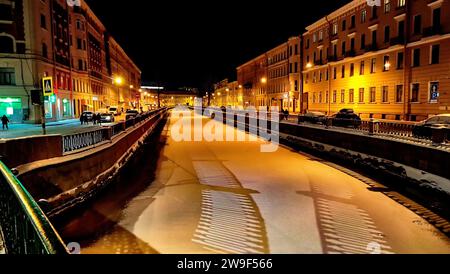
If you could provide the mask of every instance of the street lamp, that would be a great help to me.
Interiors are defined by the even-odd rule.
[[[263,77],[262,79],[261,77],[261,82],[262,84],[266,84],[267,82],[267,78]]]
[[[114,80],[115,84],[118,85],[122,85],[123,81],[123,78],[119,76],[117,76]]]

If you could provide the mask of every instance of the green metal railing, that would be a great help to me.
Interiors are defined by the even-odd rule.
[[[36,202],[20,182],[6,166],[0,160],[0,226],[7,254],[18,254],[23,255],[30,254],[34,255],[57,254],[67,254],[69,253],[65,244]]]

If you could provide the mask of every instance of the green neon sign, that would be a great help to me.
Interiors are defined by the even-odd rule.
[[[0,103],[21,103],[21,99],[19,98],[10,98],[0,97]]]

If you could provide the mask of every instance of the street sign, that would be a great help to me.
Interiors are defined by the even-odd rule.
[[[52,96],[54,92],[53,91],[53,82],[52,77],[45,77],[44,79],[43,77],[42,83],[43,95],[46,96]]]

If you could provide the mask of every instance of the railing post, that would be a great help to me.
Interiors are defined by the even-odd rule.
[[[372,118],[371,118],[369,122],[369,135],[371,136],[376,135],[374,134],[378,131],[377,129],[378,123],[379,122]]]
[[[444,127],[433,127],[432,130],[432,142],[434,146],[437,146],[443,144],[447,139],[448,138],[447,133],[447,129]]]

